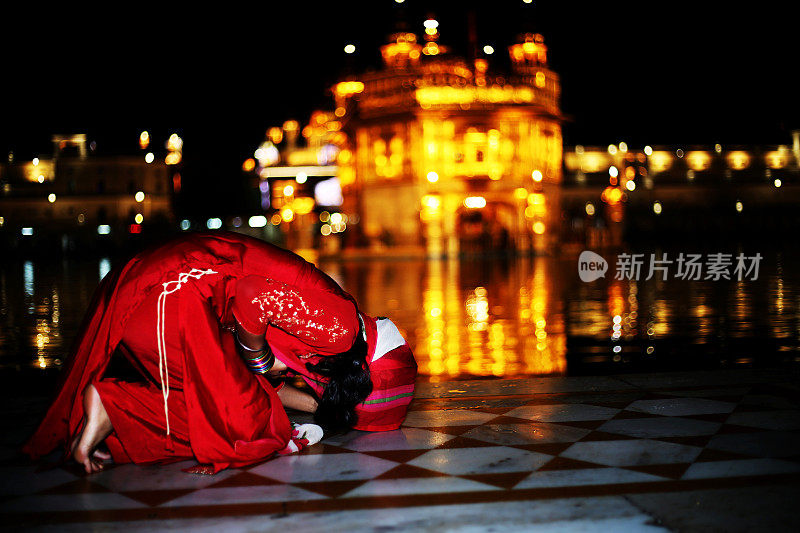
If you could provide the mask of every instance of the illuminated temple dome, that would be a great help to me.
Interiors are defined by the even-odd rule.
[[[373,246],[390,245],[420,247],[433,256],[491,249],[547,249],[558,236],[562,149],[559,78],[547,65],[547,49],[540,34],[525,34],[509,47],[511,71],[496,70],[491,55],[469,59],[453,55],[439,40],[438,22],[431,18],[425,21],[424,43],[412,32],[396,32],[381,49],[383,68],[345,79],[333,87],[337,117],[341,117],[350,145],[338,163],[347,211],[360,213],[360,241]]]

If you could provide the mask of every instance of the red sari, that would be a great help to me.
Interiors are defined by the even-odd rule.
[[[268,341],[284,353],[334,355],[350,348],[359,329],[356,303],[333,280],[297,255],[259,240],[233,233],[191,234],[142,253],[111,273],[101,282],[63,372],[56,397],[41,424],[23,449],[35,459],[70,441],[79,431],[83,415],[82,393],[89,383],[96,387],[115,429],[106,440],[115,462],[153,463],[195,457],[200,463],[213,465],[214,471],[258,462],[285,448],[291,437],[291,424],[276,393],[267,380],[251,373],[238,355],[231,330],[236,320],[233,313],[238,281],[250,276],[262,277],[272,290],[289,291],[305,306],[308,316],[284,309],[273,313],[266,333]],[[102,377],[114,352],[118,349],[149,379],[144,383],[130,383]],[[311,315],[316,329],[307,327]]]

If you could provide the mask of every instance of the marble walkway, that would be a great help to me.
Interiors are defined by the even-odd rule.
[[[386,433],[333,435],[295,455],[275,458],[247,468],[227,470],[210,477],[183,473],[189,462],[160,466],[109,465],[102,473],[85,476],[75,464],[30,463],[20,458],[14,444],[25,424],[10,429],[0,448],[0,528],[7,530],[68,531],[100,530],[287,531],[748,531],[800,531],[800,515],[795,509],[800,501],[800,381],[796,372],[747,369],[710,372],[421,383],[403,429]],[[32,405],[20,400],[4,406],[3,427],[30,416]]]

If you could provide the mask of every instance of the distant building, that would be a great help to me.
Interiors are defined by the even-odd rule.
[[[772,146],[647,146],[635,149],[622,143],[605,147],[576,146],[565,148],[562,197],[565,226],[562,231],[562,242],[585,246],[618,246],[630,234],[657,232],[683,237],[707,229],[720,233],[733,232],[761,231],[761,238],[770,237],[763,230],[799,227],[800,221],[796,209],[800,202],[800,131],[794,131],[791,144]]]
[[[417,248],[432,257],[467,252],[508,249],[521,251],[547,249],[558,241],[562,171],[562,146],[559,77],[548,68],[546,47],[540,34],[526,34],[508,49],[512,65],[510,73],[495,70],[488,52],[473,61],[451,55],[446,47],[438,43],[438,23],[430,18],[425,24],[425,43],[421,44],[414,33],[396,33],[382,49],[383,69],[340,81],[333,89],[337,104],[335,112],[349,138],[349,145],[340,152],[338,176],[343,190],[345,212],[359,215],[358,238],[349,241],[375,248],[395,246]]]
[[[168,224],[172,218],[172,179],[167,163],[140,156],[94,156],[87,149],[85,135],[53,136],[54,155],[21,162],[9,157],[9,161],[0,166],[0,230],[4,247],[24,246],[27,241],[50,245],[55,243],[66,251],[80,244],[90,245],[101,239],[118,242],[142,232],[144,227]]]

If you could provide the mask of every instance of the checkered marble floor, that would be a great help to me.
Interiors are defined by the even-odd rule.
[[[463,521],[469,513],[495,512],[494,524],[509,520],[555,525],[576,513],[544,512],[558,503],[575,502],[598,529],[661,530],[649,515],[631,505],[631,496],[786,485],[796,487],[800,478],[800,387],[797,380],[778,371],[727,372],[421,383],[403,429],[385,433],[354,432],[331,436],[295,455],[278,457],[247,468],[226,470],[212,477],[182,473],[192,461],[160,466],[108,465],[104,472],[87,476],[74,464],[30,464],[9,456],[0,465],[0,523],[24,529],[31,527],[84,528],[89,522],[115,529],[151,529],[166,525],[217,528],[235,523],[247,530],[257,518],[262,530],[280,526],[263,520],[291,517],[295,530],[314,529],[317,520],[330,531],[338,514],[366,527],[378,527],[383,516],[396,515],[400,521],[415,517],[417,525],[448,524],[449,513]],[[597,517],[593,513],[610,506],[631,511]],[[336,522],[344,529],[357,530],[344,519]],[[532,502],[543,517],[531,517]]]

